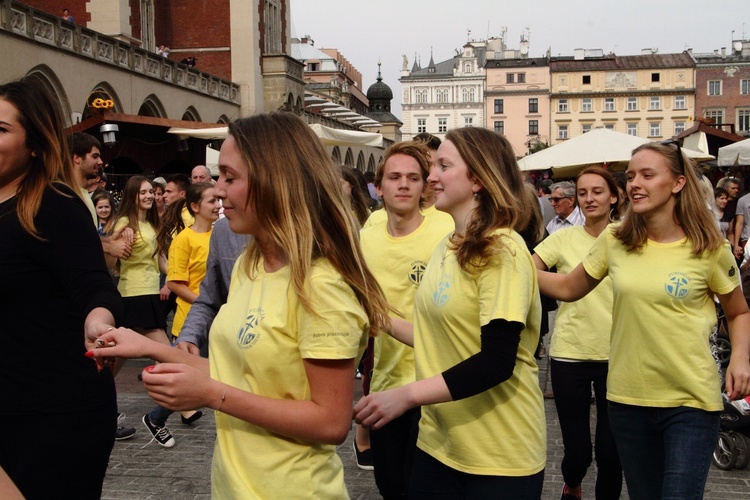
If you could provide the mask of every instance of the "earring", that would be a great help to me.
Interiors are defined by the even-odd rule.
[[[473,197],[476,201],[479,197],[479,193],[478,192],[475,192],[473,193]]]

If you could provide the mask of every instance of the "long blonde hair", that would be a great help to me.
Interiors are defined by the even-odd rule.
[[[465,271],[472,272],[486,265],[490,256],[496,253],[503,245],[497,235],[491,235],[494,230],[505,227],[523,231],[528,227],[532,208],[526,206],[529,199],[525,194],[522,177],[511,145],[503,136],[486,129],[475,127],[467,127],[450,130],[444,139],[453,143],[462,159],[467,165],[469,177],[483,187],[476,195],[480,205],[475,209],[464,235],[451,243],[455,247],[458,262]]]
[[[54,183],[66,184],[80,197],[80,190],[73,171],[72,157],[64,133],[64,126],[61,112],[58,104],[36,80],[27,77],[0,86],[0,99],[5,100],[16,108],[20,125],[24,128],[26,135],[26,146],[32,151],[25,174],[18,187],[16,211],[20,223],[24,230],[36,239],[43,239],[38,233],[34,220],[39,210],[45,188],[50,187],[59,192]]]
[[[676,199],[673,217],[675,222],[682,228],[692,245],[691,254],[699,255],[706,251],[713,251],[722,247],[724,240],[701,192],[700,181],[696,173],[693,161],[683,154],[681,164],[678,154],[682,154],[678,149],[667,144],[653,143],[646,143],[633,150],[632,155],[642,151],[652,151],[662,156],[669,171],[674,177],[685,176],[686,182],[682,189],[675,195]],[[616,228],[614,232],[615,237],[623,243],[629,252],[641,249],[645,244],[648,238],[646,224],[642,216],[634,212],[631,205],[629,205],[621,225]]]
[[[365,263],[359,243],[358,232],[343,194],[337,172],[319,140],[301,119],[291,113],[270,113],[239,119],[229,125],[229,133],[233,138],[248,170],[248,198],[246,202],[263,224],[272,243],[282,249],[289,262],[292,286],[303,305],[310,309],[309,292],[306,283],[313,260],[319,257],[326,258],[351,287],[369,319],[371,336],[384,326],[389,309],[381,289]],[[254,238],[248,247],[244,270],[252,278],[262,255]]]

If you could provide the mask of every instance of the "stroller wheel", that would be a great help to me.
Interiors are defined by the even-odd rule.
[[[737,458],[734,467],[737,469],[745,469],[750,461],[750,455],[748,452],[748,444],[745,436],[738,432],[730,431],[729,434],[733,439],[736,451]]]
[[[737,455],[734,440],[730,434],[726,432],[719,432],[718,441],[713,454],[713,461],[717,467],[723,470],[729,470],[733,469],[737,460]]]
[[[726,367],[728,366],[731,354],[731,344],[730,339],[720,334],[717,338],[716,342],[716,346],[718,359],[722,367]]]

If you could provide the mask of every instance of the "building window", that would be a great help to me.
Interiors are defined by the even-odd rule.
[[[427,89],[416,89],[415,94],[415,103],[427,103],[427,99],[428,91]]]
[[[652,96],[651,98],[650,96],[649,106],[649,110],[661,110],[661,98],[657,96]]]
[[[708,95],[713,96],[717,96],[722,95],[722,80],[708,80]]]
[[[507,73],[506,76],[506,83],[514,83],[514,79],[515,75],[512,73]]]
[[[494,102],[494,113],[497,114],[503,114],[504,112],[504,103],[503,99],[495,99]]]
[[[650,122],[649,125],[649,137],[660,137],[661,135],[660,126],[660,122]]]
[[[538,113],[538,98],[529,98],[529,113]]]
[[[529,135],[538,135],[539,131],[538,120],[529,120]]]
[[[417,121],[417,129],[418,133],[424,133],[427,131],[426,126],[426,118],[418,118]]]
[[[674,125],[674,134],[675,136],[680,134],[685,131],[685,122],[675,122]]]
[[[464,72],[467,73],[471,73],[472,71],[472,66],[471,62],[466,62],[464,66]]]
[[[651,76],[651,82],[659,82],[660,80],[660,73],[652,73]]]
[[[447,118],[445,117],[439,117],[438,120],[438,131],[439,133],[443,133],[447,132]]]
[[[462,88],[462,96],[463,102],[474,102],[475,94],[475,89],[470,87],[466,87]]]
[[[604,126],[605,129],[608,130],[614,130],[615,128],[615,124],[613,123],[605,123]]]
[[[705,117],[710,118],[714,120],[716,124],[722,124],[723,122],[724,110],[722,109],[718,109],[720,110],[706,110],[705,115]]]
[[[627,100],[627,111],[637,111],[638,109],[637,98],[635,97],[628,97]]]
[[[525,73],[519,73],[517,76],[517,82],[520,83],[525,83]]]
[[[677,109],[682,110],[686,109],[686,96],[682,95],[677,95],[679,96],[675,96],[674,105],[674,109]]]
[[[582,78],[582,84],[585,85],[590,85],[591,83],[591,76],[589,75],[583,75]]]
[[[503,134],[504,136],[504,121],[494,121],[494,131],[499,134]]]
[[[467,127],[472,127],[473,125],[473,117],[465,117],[464,120],[464,126]]]
[[[449,93],[448,89],[438,89],[436,92],[436,102],[439,103],[447,103],[448,101],[448,97]]]
[[[738,111],[737,130],[740,132],[745,132],[750,131],[750,109],[739,109]]]
[[[558,133],[557,138],[560,139],[568,139],[568,125],[559,125],[558,128]]]
[[[584,134],[591,131],[592,127],[592,125],[590,124],[583,124],[582,127],[582,133],[584,133]]]
[[[558,112],[563,113],[567,113],[568,111],[568,100],[566,99],[560,99],[558,103]]]
[[[604,111],[615,111],[615,99],[613,98],[605,98],[604,101]]]
[[[582,112],[591,112],[593,111],[592,100],[591,98],[585,98],[583,99],[582,100]]]
[[[638,134],[638,130],[637,123],[627,123],[627,134],[633,136],[637,136]]]
[[[741,94],[746,95],[750,94],[750,79],[743,79],[742,81],[741,79],[740,92]]]
[[[309,72],[313,72],[318,71],[319,67],[319,63],[317,63],[311,62],[307,64],[307,71]]]

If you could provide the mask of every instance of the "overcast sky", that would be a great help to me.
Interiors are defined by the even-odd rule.
[[[531,57],[542,57],[550,47],[552,55],[571,55],[574,48],[599,49],[621,55],[638,55],[643,48],[657,47],[660,53],[673,53],[692,48],[694,52],[703,53],[730,46],[733,29],[735,39],[750,38],[750,0],[701,1],[697,0],[632,0],[628,1],[598,0],[362,0],[291,0],[292,37],[311,36],[317,48],[337,48],[363,75],[363,92],[376,81],[378,59],[382,62],[382,79],[394,90],[393,113],[401,117],[399,80],[402,64],[402,54],[407,54],[410,69],[416,53],[424,67],[428,64],[432,47],[435,63],[451,58],[470,38],[477,40],[500,36],[503,27],[507,27],[506,42],[509,49],[518,49],[520,38],[528,27]]]

